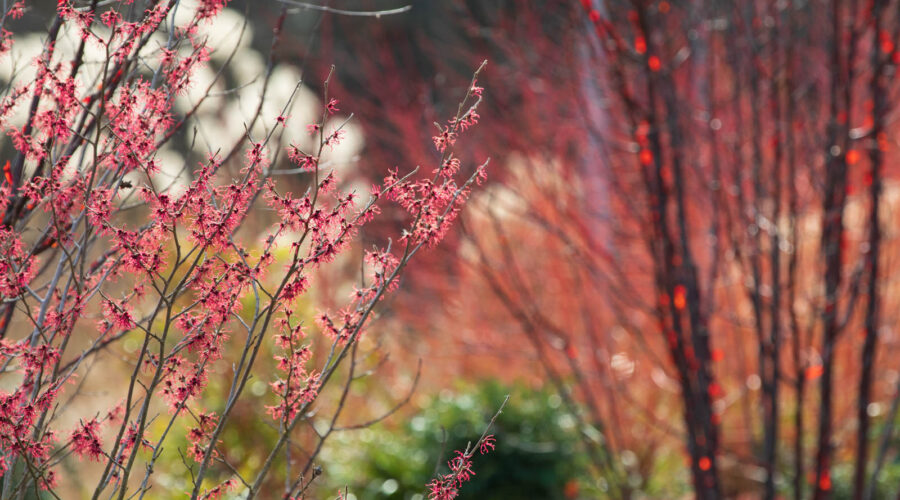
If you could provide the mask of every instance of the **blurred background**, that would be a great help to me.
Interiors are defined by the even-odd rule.
[[[273,121],[298,79],[304,81],[291,116],[310,123],[321,110],[322,83],[334,65],[329,94],[338,99],[349,137],[327,157],[345,183],[363,190],[395,168],[435,168],[434,124],[454,113],[475,68],[489,61],[478,83],[486,89],[481,122],[458,155],[470,170],[490,156],[489,182],[472,195],[459,224],[440,247],[425,254],[383,308],[361,346],[368,371],[352,389],[342,425],[323,451],[317,498],[347,487],[348,498],[423,499],[423,488],[450,451],[477,437],[507,393],[512,398],[497,423],[497,451],[475,461],[476,476],[460,498],[895,498],[900,475],[895,428],[898,407],[896,239],[898,209],[896,99],[900,9],[895,1],[806,0],[677,2],[660,1],[367,0],[318,3],[340,9],[373,11],[412,6],[405,13],[357,17],[272,0],[234,1],[208,30],[216,52],[176,108],[185,113],[224,67],[226,72],[195,119],[196,132],[174,141],[160,154],[174,183],[209,152]],[[257,405],[245,402],[222,441],[232,463],[257,464],[265,451],[240,436],[274,437],[250,417],[262,407],[266,386],[259,381]],[[307,315],[342,300],[352,289],[359,262],[350,256],[331,275],[319,277],[324,288],[308,305]],[[56,3],[36,1],[22,21],[40,33]],[[27,78],[21,61],[4,60],[0,79]],[[176,490],[188,480],[162,468],[160,483]],[[267,80],[274,105],[259,107],[255,97]],[[385,222],[363,235],[375,242],[394,228]],[[16,43],[40,51],[40,38],[17,35]],[[273,28],[285,14],[281,39],[273,45]],[[297,191],[309,181],[297,173]],[[325,394],[323,407],[338,396]]]

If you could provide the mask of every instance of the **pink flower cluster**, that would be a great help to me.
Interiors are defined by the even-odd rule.
[[[450,472],[432,480],[428,485],[428,499],[433,500],[452,500],[458,496],[459,489],[475,475],[473,468],[472,459],[475,449],[467,452],[456,450],[455,455],[447,464]],[[495,448],[496,441],[494,435],[486,435],[476,447],[482,455],[487,454]]]
[[[293,421],[302,406],[313,401],[318,394],[320,384],[319,379],[319,374],[313,371],[308,371],[306,367],[312,356],[312,352],[309,346],[302,343],[306,336],[300,324],[291,325],[293,312],[286,309],[283,318],[276,323],[276,327],[280,332],[275,338],[276,345],[282,350],[283,354],[274,356],[278,370],[284,373],[284,378],[279,378],[270,384],[275,394],[279,396],[279,403],[272,406],[267,406],[267,410],[275,421]]]
[[[124,495],[139,468],[147,483],[173,423],[190,420],[188,455],[198,463],[194,498],[217,498],[239,484],[232,479],[200,494],[212,458],[220,458],[219,437],[251,376],[273,377],[267,410],[286,436],[303,417],[353,343],[360,338],[376,304],[397,287],[399,275],[420,248],[434,246],[443,238],[485,165],[459,178],[466,166],[451,151],[458,135],[476,122],[481,93],[474,85],[466,97],[467,111],[448,121],[438,148],[442,160],[429,178],[394,171],[363,200],[322,164],[322,151],[339,143],[344,131],[325,122],[338,111],[338,100],[325,94],[321,120],[310,127],[319,137],[310,151],[288,146],[288,159],[298,167],[308,188],[302,195],[287,191],[274,180],[275,154],[287,143],[277,134],[296,130],[283,113],[262,137],[241,137],[231,154],[211,154],[188,174],[190,181],[174,190],[160,182],[160,149],[190,121],[173,108],[175,97],[183,93],[210,52],[198,27],[223,10],[226,0],[201,0],[192,21],[167,33],[168,43],[146,57],[150,36],[168,24],[174,2],[152,2],[149,10],[137,13],[129,1],[103,3],[98,9],[58,0],[59,23],[79,31],[83,43],[98,45],[110,56],[97,80],[84,78],[81,55],[62,61],[51,36],[37,60],[35,80],[12,88],[0,105],[0,125],[16,149],[0,180],[0,366],[18,378],[0,392],[0,474],[29,465],[29,474],[0,479],[24,487],[54,488],[56,453],[104,463],[94,496],[110,497],[109,488]],[[409,215],[398,243],[364,252],[365,278],[336,314],[319,313],[317,332],[304,330],[295,306],[315,282],[316,272],[357,243],[360,229],[380,214],[380,203],[396,201]],[[108,387],[122,398],[114,410],[83,416],[72,432],[58,432],[56,414],[63,389],[85,373],[90,360],[109,350],[128,363],[130,376]],[[203,396],[213,375],[229,378],[227,402],[214,410]],[[311,335],[319,335],[336,355],[329,364],[317,363]],[[28,104],[26,124],[12,127],[8,122],[14,108]],[[274,339],[278,351],[268,363],[258,363],[263,343]],[[271,221],[248,236],[242,230],[250,219]],[[14,3],[5,14],[12,19],[21,15],[22,2]],[[455,466],[456,476],[468,477],[466,459]],[[150,424],[157,419],[169,421],[162,432]],[[0,53],[10,38],[1,32]],[[147,466],[135,466],[138,454]],[[139,69],[153,68],[155,77]]]

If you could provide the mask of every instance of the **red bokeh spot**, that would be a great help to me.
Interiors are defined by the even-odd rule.
[[[820,490],[824,490],[826,491],[831,489],[832,481],[831,483],[830,474],[826,473],[819,479],[818,486]]]
[[[879,35],[880,41],[880,49],[882,53],[889,54],[893,52],[894,48],[894,44],[891,39],[891,35],[887,30],[882,30]]]
[[[569,480],[564,487],[564,494],[566,498],[575,498],[578,496],[580,489],[578,483],[574,480]]]
[[[887,136],[884,132],[880,132],[876,138],[878,145],[880,151],[884,152],[888,150],[888,143]]]
[[[647,49],[646,41],[644,37],[638,36],[635,40],[635,51],[639,54],[644,54]]]
[[[806,380],[814,380],[821,376],[824,372],[824,367],[821,365],[813,365],[806,368],[805,372],[805,376]]]
[[[682,285],[678,285],[674,287],[673,304],[677,310],[682,310],[686,307],[686,288]]]

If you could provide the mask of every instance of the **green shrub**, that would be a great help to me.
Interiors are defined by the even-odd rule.
[[[455,393],[446,392],[432,399],[426,407],[399,426],[380,425],[360,431],[340,435],[330,442],[322,461],[326,466],[322,486],[335,489],[346,486],[359,499],[400,499],[411,500],[424,498],[425,484],[433,477],[436,464],[440,463],[440,472],[446,472],[446,462],[455,449],[465,449],[468,441],[476,441],[507,393],[511,399],[491,430],[498,440],[496,450],[488,455],[474,457],[475,476],[460,493],[460,499],[558,499],[582,497],[590,483],[585,456],[582,452],[574,417],[565,410],[558,395],[551,391],[530,389],[520,385],[509,388],[492,381]]]

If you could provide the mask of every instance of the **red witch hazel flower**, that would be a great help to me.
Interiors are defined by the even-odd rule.
[[[459,489],[475,475],[471,458],[477,448],[482,455],[494,450],[496,441],[494,435],[486,435],[473,447],[465,451],[455,450],[456,456],[447,463],[450,472],[433,479],[427,486],[429,500],[454,500],[458,495]]]
[[[318,373],[306,370],[306,366],[313,354],[308,345],[300,345],[305,335],[300,325],[291,327],[291,317],[289,311],[282,320],[278,321],[276,325],[282,332],[275,337],[275,342],[284,352],[283,356],[278,355],[274,356],[278,369],[285,374],[284,378],[279,378],[270,384],[274,393],[278,395],[280,400],[278,404],[266,407],[272,418],[278,421],[292,421],[296,416],[304,404],[312,402],[317,397],[320,384]]]
[[[209,490],[200,497],[201,500],[219,500],[228,491],[233,490],[237,487],[238,483],[236,479],[232,478],[225,481]]]
[[[134,325],[134,320],[129,310],[127,310],[124,304],[117,304],[111,301],[104,301],[103,306],[104,318],[110,324],[121,330],[130,330]]]
[[[208,445],[210,441],[210,438],[218,423],[218,418],[216,414],[212,413],[200,413],[197,417],[197,426],[190,429],[187,436],[191,444],[188,448],[187,452],[189,456],[198,462],[202,462]]]
[[[337,99],[331,98],[326,106],[326,107],[328,114],[333,114],[340,110],[337,106],[339,101]]]
[[[483,440],[480,447],[480,453],[483,455],[489,453],[495,449],[496,440],[494,435],[487,435]]]
[[[103,454],[102,446],[98,434],[99,423],[96,419],[92,419],[87,422],[82,422],[80,426],[73,431],[71,435],[71,442],[74,453],[80,457],[86,456],[91,460],[98,461]]]

